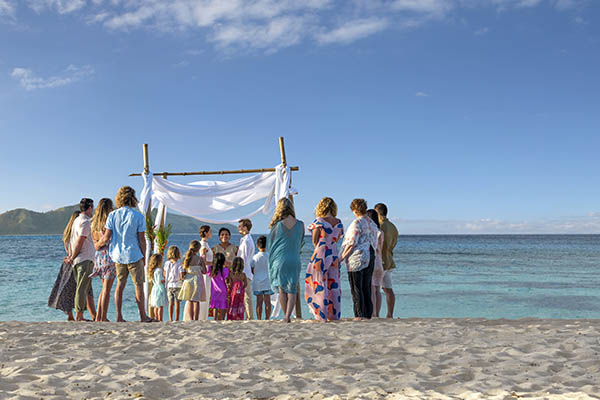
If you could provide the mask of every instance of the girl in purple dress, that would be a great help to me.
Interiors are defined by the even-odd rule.
[[[227,287],[225,281],[229,274],[229,268],[224,267],[225,261],[225,255],[221,253],[215,253],[213,261],[213,265],[209,267],[209,272],[211,279],[211,294],[210,307],[215,310],[214,316],[215,320],[224,320],[228,306],[227,295]]]

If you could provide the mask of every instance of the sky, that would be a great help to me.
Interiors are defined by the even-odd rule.
[[[280,163],[278,137],[284,136],[289,164],[301,167],[292,180],[299,193],[295,200],[298,217],[310,223],[320,197],[333,196],[343,222],[351,222],[350,201],[356,197],[365,198],[370,206],[384,201],[401,234],[462,233],[600,233],[600,158],[597,153],[600,146],[600,1],[587,0],[0,0],[0,164],[4,182],[0,195],[0,212],[18,208],[46,211],[78,202],[81,197],[113,197],[120,185],[130,185],[141,191],[142,179],[127,176],[142,169],[142,143],[149,143],[151,171],[168,172],[272,167]],[[266,232],[267,217],[255,219],[255,232]],[[183,184],[196,179],[172,178]]]

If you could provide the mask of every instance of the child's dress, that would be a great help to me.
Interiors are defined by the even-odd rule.
[[[166,305],[168,301],[165,286],[161,281],[164,280],[164,276],[162,268],[155,268],[153,275],[153,285],[150,297],[150,307],[162,307]]]
[[[221,309],[228,309],[227,294],[227,289],[226,285],[225,280],[229,274],[229,269],[224,266],[222,273],[220,273],[215,276],[211,276],[211,293],[210,308]],[[210,274],[212,270],[212,265],[209,270]]]
[[[230,302],[227,313],[227,320],[243,320],[245,307],[244,306],[244,301],[245,289],[244,282],[240,281],[234,281],[232,284],[231,291],[229,292]]]

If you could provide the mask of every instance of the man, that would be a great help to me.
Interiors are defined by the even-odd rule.
[[[135,286],[135,295],[141,322],[154,322],[155,320],[147,317],[145,310],[145,299],[143,285],[145,281],[144,264],[144,255],[146,250],[145,231],[145,220],[143,215],[135,209],[138,203],[134,189],[126,186],[120,188],[116,196],[116,209],[108,215],[105,227],[105,233],[97,247],[100,247],[110,243],[109,252],[111,259],[115,262],[117,278],[117,284],[115,292],[115,301],[117,317],[117,322],[124,322],[122,314],[122,297],[129,273]]]
[[[378,203],[373,207],[379,215],[380,224],[384,237],[382,252],[382,259],[384,271],[385,271],[382,286],[386,298],[387,310],[387,318],[393,318],[393,314],[395,303],[395,296],[392,283],[392,272],[395,267],[395,263],[393,259],[393,252],[398,240],[398,232],[394,224],[387,219],[388,210],[386,205],[382,203]]]
[[[80,214],[73,222],[69,248],[71,249],[70,255],[64,260],[68,263],[73,264],[73,272],[76,283],[76,288],[74,304],[75,308],[77,321],[84,321],[83,313],[87,305],[87,299],[91,286],[91,279],[89,276],[93,271],[95,251],[91,233],[91,219],[94,209],[93,204],[93,200],[88,198],[83,198],[80,202]],[[91,319],[96,319],[93,315]]]
[[[255,245],[250,233],[252,226],[252,222],[248,219],[240,219],[238,226],[238,231],[242,236],[238,250],[237,256],[242,258],[244,261],[244,272],[247,278],[245,289],[245,293],[244,302],[247,320],[253,320],[252,289],[252,281],[253,275],[251,266],[252,258],[255,252]]]

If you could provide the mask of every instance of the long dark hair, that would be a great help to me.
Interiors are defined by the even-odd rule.
[[[376,225],[380,230],[379,215],[376,210],[372,209],[370,209],[366,211],[367,215]]]
[[[216,253],[214,256],[213,264],[211,268],[210,276],[215,278],[218,274],[222,274],[225,262],[225,255],[221,253]]]

